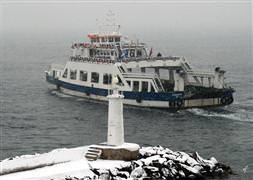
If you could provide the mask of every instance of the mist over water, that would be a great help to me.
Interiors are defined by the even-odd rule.
[[[122,14],[122,34],[137,39],[154,48],[154,54],[160,52],[164,55],[174,55],[185,56],[193,67],[200,70],[213,70],[218,66],[226,70],[226,80],[236,91],[233,104],[223,108],[181,110],[173,113],[165,110],[128,107],[124,107],[125,139],[129,142],[135,142],[141,145],[161,145],[176,150],[189,152],[198,151],[203,157],[208,158],[214,156],[220,161],[230,165],[237,175],[229,176],[229,180],[246,179],[251,179],[253,175],[253,95],[252,91],[253,79],[252,37],[250,28],[234,28],[230,31],[223,29],[212,31],[211,26],[200,30],[192,28],[186,29],[175,28],[178,23],[174,22],[170,25],[147,28],[149,21],[145,21],[143,26],[135,21],[135,25],[127,26],[131,21],[124,16],[125,10]],[[43,153],[56,148],[67,148],[92,144],[106,141],[107,125],[107,103],[97,102],[61,94],[45,81],[45,71],[51,63],[65,63],[68,59],[71,43],[78,41],[85,42],[87,33],[97,30],[89,26],[65,27],[60,21],[56,29],[52,28],[42,30],[38,27],[33,29],[31,25],[24,25],[25,28],[11,29],[15,24],[12,16],[8,16],[12,22],[3,32],[0,38],[4,42],[0,54],[0,83],[0,100],[1,104],[0,113],[1,142],[0,149],[0,159],[25,154]],[[248,171],[244,174],[241,170],[248,164]],[[13,13],[12,9],[5,9],[5,13]],[[42,22],[43,18],[38,15],[38,22]],[[232,20],[228,24],[228,30],[232,25]],[[198,20],[192,24],[198,27]],[[4,16],[5,25],[7,21],[6,15]],[[80,22],[80,16],[75,21]],[[193,10],[185,13],[191,14]],[[159,17],[163,17],[162,11]],[[211,16],[206,20],[212,20]],[[133,12],[138,11],[133,8]],[[73,13],[78,15],[78,11]],[[200,22],[205,22],[203,18]],[[178,25],[183,27],[182,23]],[[23,27],[20,22],[19,26]],[[38,13],[42,12],[43,8]]]

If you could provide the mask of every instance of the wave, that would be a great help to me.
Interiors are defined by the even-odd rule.
[[[246,111],[245,109],[239,109],[233,112],[232,112],[228,110],[223,109],[218,111],[219,110],[213,111],[215,110],[210,110],[194,108],[195,109],[188,109],[187,111],[196,115],[202,116],[213,117],[219,117],[236,121],[249,122],[253,122],[253,112]]]
[[[57,90],[53,90],[49,91],[49,94],[59,97],[64,98],[69,98],[73,97],[73,96],[63,93]]]

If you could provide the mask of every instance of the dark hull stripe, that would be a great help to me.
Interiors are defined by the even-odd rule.
[[[155,101],[174,101],[178,99],[182,99],[184,95],[184,93],[182,92],[162,93],[164,92],[157,93],[149,92],[137,92],[127,91],[123,91],[124,97],[126,99],[132,99],[136,100],[137,99]],[[47,81],[51,83],[70,90],[76,91],[99,96],[107,96],[108,94],[108,89],[97,88],[84,86],[68,83],[60,80],[54,79],[50,77],[47,77]]]
[[[126,99],[139,101],[143,100],[150,101],[165,101],[172,102],[176,101],[177,102],[183,100],[191,100],[204,99],[208,98],[208,97],[204,98],[204,97],[199,98],[197,97],[188,98],[184,98],[184,92],[181,91],[177,92],[161,92],[157,93],[151,92],[139,92],[127,91],[123,91],[124,98]],[[78,85],[70,83],[55,79],[49,76],[46,76],[46,80],[50,83],[67,89],[84,93],[87,95],[93,95],[102,96],[106,97],[108,94],[108,89],[97,88]],[[228,97],[232,97],[232,92],[230,91],[225,91],[213,97],[209,97],[210,98],[220,98],[222,99]],[[232,99],[232,101],[214,105],[210,105],[213,106],[221,106],[230,104],[234,101]]]

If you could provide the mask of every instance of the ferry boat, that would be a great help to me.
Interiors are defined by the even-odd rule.
[[[113,76],[118,78],[118,91],[124,95],[124,104],[143,107],[176,109],[191,108],[200,108],[220,106],[225,106],[233,103],[233,95],[234,89],[230,87],[225,83],[224,78],[225,71],[218,67],[212,72],[203,72],[194,70],[189,63],[184,57],[173,56],[163,57],[161,53],[154,55],[152,48],[148,50],[145,44],[138,41],[132,41],[121,35],[118,29],[114,31],[94,33],[88,34],[89,42],[75,43],[71,46],[72,53],[69,59],[65,65],[52,64],[46,74],[46,80],[50,83],[56,86],[58,90],[68,94],[98,100],[107,101],[106,95],[111,94]]]

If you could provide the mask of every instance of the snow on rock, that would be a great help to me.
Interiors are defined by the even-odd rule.
[[[130,151],[135,151],[140,149],[140,146],[138,144],[132,143],[123,143],[123,144],[118,146],[114,146],[108,145],[102,143],[98,145],[91,145],[91,146],[99,148],[108,149],[126,149]]]
[[[13,169],[16,170],[22,168],[41,167],[35,169],[12,173],[0,176],[0,180],[10,180],[14,179],[27,180],[42,180],[46,179],[55,180],[92,180],[99,179],[103,180],[116,179],[127,179],[132,180],[149,178],[152,179],[192,179],[190,180],[199,179],[203,179],[206,177],[218,177],[230,174],[232,174],[231,168],[218,162],[214,157],[210,158],[210,160],[202,158],[197,152],[190,154],[183,152],[170,150],[170,149],[159,146],[155,147],[145,147],[140,149],[140,155],[138,159],[133,161],[105,160],[87,161],[84,157],[84,155],[87,150],[88,146],[69,149],[58,149],[41,155],[23,156],[12,159],[6,159],[1,162],[1,172],[9,172]],[[43,167],[39,165],[50,164],[53,163],[53,165]]]
[[[184,152],[176,151],[174,152],[169,149],[159,146],[155,147],[146,147],[140,149],[140,156],[138,160],[132,161],[130,167],[123,166],[125,167],[119,168],[117,166],[116,170],[108,168],[108,174],[107,178],[112,179],[122,179],[123,177],[119,174],[122,172],[129,172],[125,174],[125,179],[144,179],[142,178],[160,179],[205,179],[205,177],[215,177],[227,175],[232,173],[231,168],[218,162],[214,157],[210,158],[210,160],[204,159],[196,152],[191,154],[188,154]],[[96,168],[91,168],[92,171],[96,171]],[[102,179],[98,172],[97,177]]]
[[[49,166],[60,163],[67,162],[75,160],[79,160],[83,158],[88,149],[88,146],[83,146],[85,147],[81,147],[69,149],[64,148],[62,149],[56,149],[50,152],[42,154],[29,155],[25,155],[12,158],[5,159],[0,162],[0,175],[15,172],[27,170],[44,167],[45,166]]]
[[[37,168],[32,170],[22,171],[14,173],[7,174],[2,176],[0,176],[0,180],[50,180],[48,179],[60,180],[64,179],[68,177],[75,177],[78,179],[80,179],[84,177],[93,177],[94,173],[88,169],[90,169],[87,160],[83,159],[80,160],[76,160],[64,163],[61,163],[50,166],[46,166],[41,168]]]

